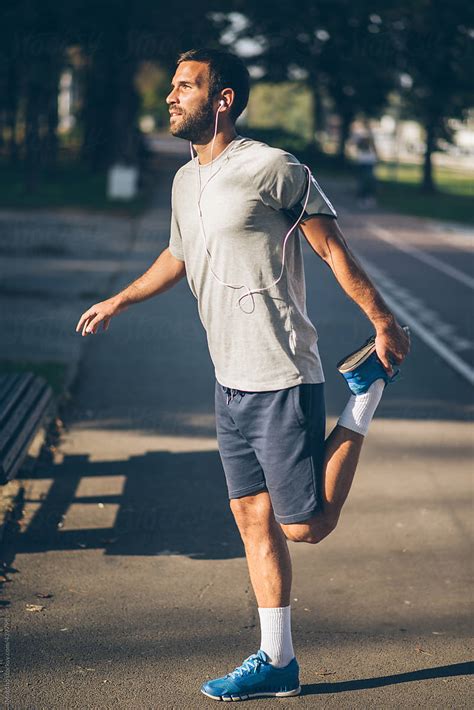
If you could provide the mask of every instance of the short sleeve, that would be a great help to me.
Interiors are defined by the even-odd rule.
[[[173,181],[171,199],[171,203],[172,210],[171,215],[170,238],[168,247],[172,255],[177,259],[184,261],[184,256],[182,238],[177,218],[176,211],[177,213],[174,195],[175,189],[175,181]]]
[[[184,256],[181,233],[176,218],[174,211],[172,211],[171,220],[171,224],[169,245],[169,249],[172,255],[177,259],[184,261]]]
[[[257,184],[262,201],[267,205],[275,209],[283,210],[295,219],[302,213],[308,191],[309,193],[304,213],[301,218],[305,219],[310,216],[320,214],[337,217],[336,211],[312,174],[310,175],[307,168],[298,161],[296,157],[289,153],[275,149],[274,153],[258,171]]]

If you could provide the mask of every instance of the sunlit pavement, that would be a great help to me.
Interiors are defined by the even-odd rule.
[[[214,376],[195,302],[184,279],[175,289],[125,312],[103,333],[85,339],[73,401],[66,420],[67,428],[51,463],[26,480],[25,516],[7,540],[6,553],[11,566],[3,592],[4,660],[9,670],[8,690],[12,708],[122,708],[195,709],[213,706],[198,690],[203,680],[227,672],[258,647],[258,622],[241,543],[230,514],[216,441],[213,411]],[[387,297],[400,309],[400,323],[409,319],[414,342],[400,381],[387,388],[366,442],[353,489],[336,531],[319,546],[290,545],[294,561],[293,620],[295,646],[302,671],[303,695],[298,699],[258,701],[259,707],[343,708],[470,707],[467,679],[471,628],[470,615],[472,429],[469,420],[471,408],[472,313],[472,242],[463,234],[423,220],[344,210],[344,194],[335,187],[327,193],[341,212],[340,223],[351,245]],[[371,326],[340,289],[325,265],[305,246],[308,313],[318,327],[327,385],[328,432],[348,397],[344,383],[335,370],[335,361],[369,335]],[[114,293],[144,270],[168,242],[169,188],[178,160],[169,152],[161,158],[156,206],[142,223],[111,286]],[[41,611],[27,611],[29,603],[43,606]]]

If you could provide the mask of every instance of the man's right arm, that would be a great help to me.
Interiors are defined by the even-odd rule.
[[[183,278],[186,273],[184,261],[175,258],[167,246],[146,272],[117,294],[106,300],[92,306],[82,314],[76,327],[76,332],[82,331],[83,336],[91,333],[95,333],[102,322],[104,331],[108,328],[111,318],[127,309],[131,305],[143,301],[168,290]]]

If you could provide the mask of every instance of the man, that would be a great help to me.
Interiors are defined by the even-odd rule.
[[[357,194],[359,206],[363,208],[371,208],[376,206],[376,182],[375,169],[378,158],[374,142],[371,135],[367,134],[358,137],[355,143],[356,152],[355,159],[358,169],[358,179]]]
[[[216,431],[233,513],[243,541],[261,623],[261,648],[231,673],[202,685],[201,691],[213,699],[235,700],[262,695],[291,696],[300,693],[298,666],[292,646],[290,618],[291,563],[286,540],[318,543],[334,529],[351,485],[365,435],[386,384],[394,379],[392,364],[400,364],[409,350],[408,338],[349,249],[338,226],[336,212],[307,169],[290,154],[236,134],[235,123],[249,99],[249,76],[240,59],[217,50],[192,50],[180,56],[168,98],[171,134],[189,140],[198,155],[179,169],[173,181],[171,235],[169,245],[147,272],[118,294],[86,310],[76,326],[83,335],[96,332],[101,322],[106,330],[112,317],[131,305],[169,289],[185,275],[195,296],[215,369]],[[375,328],[376,336],[339,365],[353,393],[334,430],[325,441],[324,377],[317,347],[317,333],[306,312],[303,260],[297,224],[314,251],[331,269],[342,288],[360,306]]]

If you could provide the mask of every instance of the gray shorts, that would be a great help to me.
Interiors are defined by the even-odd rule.
[[[302,522],[321,509],[322,503],[321,493],[325,435],[325,414],[324,383],[306,383],[283,389],[260,392],[241,391],[223,386],[216,379],[215,390],[216,429],[220,456],[224,470],[230,499],[243,497],[266,489],[270,496],[276,520],[285,524]]]

